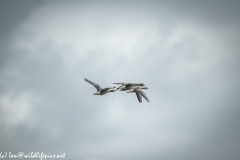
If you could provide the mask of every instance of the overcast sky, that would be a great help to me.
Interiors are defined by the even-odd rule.
[[[240,66],[240,3],[236,1],[221,1],[217,0],[207,1],[200,0],[195,2],[186,0],[171,1],[84,1],[22,1],[2,0],[0,4],[0,152],[24,153],[39,152],[54,154],[66,153],[66,159],[71,160],[201,160],[240,160],[240,74],[239,70]],[[115,82],[123,82],[144,83],[149,89],[145,91],[151,103],[148,103],[144,98],[142,103],[138,102],[136,95],[123,92],[110,93],[103,96],[95,96],[96,89],[84,80],[85,77],[97,83],[102,87],[113,87]]]

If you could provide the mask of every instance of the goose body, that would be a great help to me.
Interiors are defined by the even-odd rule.
[[[100,85],[91,81],[86,78],[84,80],[93,85],[97,90],[97,92],[92,95],[104,95],[110,92],[115,92],[114,88],[116,87],[110,88],[111,87],[107,88],[104,88],[104,89],[100,87]]]
[[[122,85],[115,90],[121,89],[118,91],[126,91],[132,89],[133,87],[140,86],[146,86],[142,83],[135,83],[137,84],[133,83],[112,83],[115,84]]]

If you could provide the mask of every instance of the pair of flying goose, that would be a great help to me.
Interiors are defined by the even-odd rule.
[[[112,84],[122,85],[120,86],[115,90],[113,89],[117,87],[108,88],[104,88],[104,89],[100,87],[100,85],[95,83],[91,81],[86,78],[84,80],[93,85],[97,90],[97,92],[92,95],[102,95],[106,94],[110,92],[116,92],[117,90],[122,91],[128,91],[125,93],[136,93],[136,95],[140,103],[142,102],[142,97],[144,97],[149,103],[149,101],[146,95],[142,90],[144,89],[148,89],[148,88],[143,86],[146,86],[142,83],[138,84],[130,83],[114,83]]]

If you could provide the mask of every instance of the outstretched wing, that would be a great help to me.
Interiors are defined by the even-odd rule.
[[[122,85],[120,86],[115,90],[117,90],[121,88],[126,84],[124,83],[112,83],[114,84]]]
[[[114,83],[112,84],[124,85],[126,83]]]
[[[135,92],[138,99],[140,103],[142,102],[142,98],[140,94],[137,92]]]
[[[93,85],[97,90],[98,91],[102,90],[102,88],[97,84],[91,81],[86,78],[84,80]]]
[[[149,101],[146,95],[143,91],[139,90],[135,91],[137,92],[142,96],[149,102]]]

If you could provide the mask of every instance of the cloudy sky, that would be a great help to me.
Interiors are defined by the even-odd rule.
[[[39,152],[54,154],[66,153],[66,159],[73,160],[217,160],[238,160],[240,156],[240,71],[240,13],[238,1],[201,0],[197,1],[180,0],[176,1],[73,1],[22,1],[2,0],[0,4],[0,152],[24,153]],[[124,82],[145,83],[149,89],[145,92],[151,102],[144,101],[139,103],[135,94],[129,94],[122,92],[109,93],[103,96],[96,96],[92,94],[97,90],[82,79],[86,77],[104,87],[113,87],[115,82]]]

